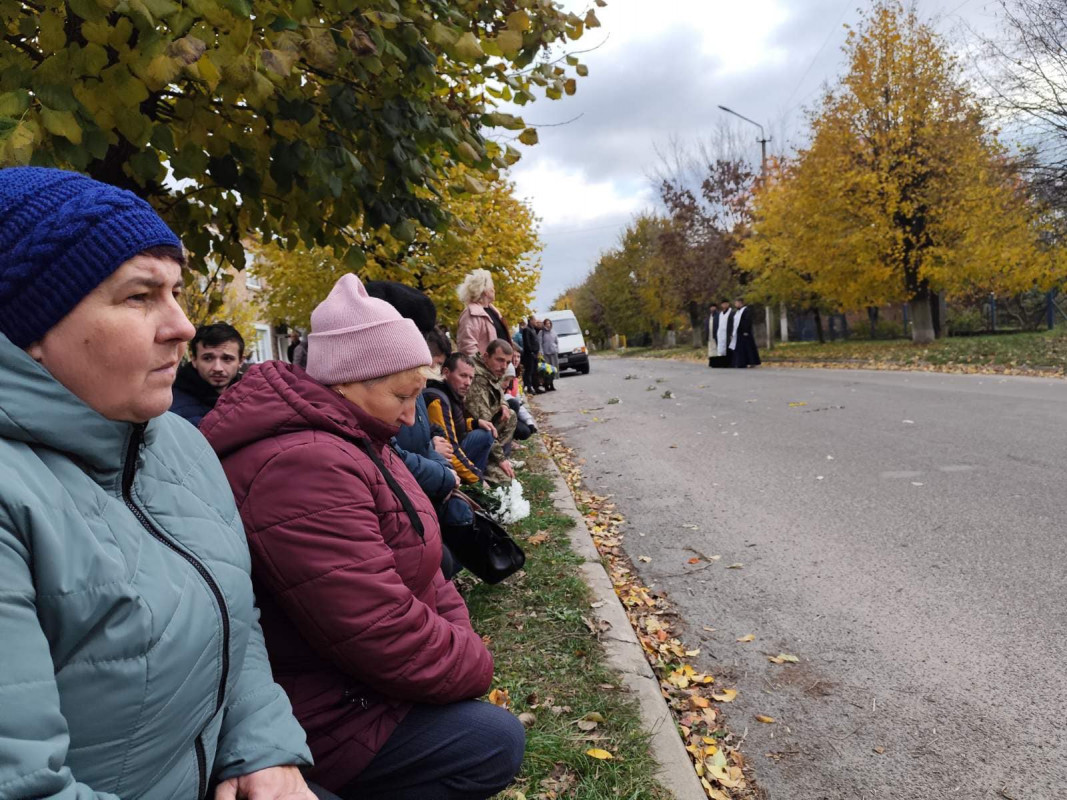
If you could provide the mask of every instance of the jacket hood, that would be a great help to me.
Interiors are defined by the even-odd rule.
[[[382,446],[398,433],[399,427],[381,422],[319,382],[314,380],[300,367],[278,361],[268,361],[252,366],[238,383],[227,390],[201,424],[200,430],[221,458],[259,441],[301,431],[323,431],[349,440],[368,439]]]
[[[43,446],[69,455],[88,466],[98,480],[106,476],[100,474],[120,470],[126,457],[126,446],[135,426],[131,423],[109,420],[91,408],[59,382],[42,366],[0,333],[0,437],[37,446]],[[146,430],[146,441],[151,441],[154,426],[150,423]]]

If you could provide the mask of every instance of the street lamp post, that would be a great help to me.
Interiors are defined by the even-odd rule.
[[[765,135],[764,127],[759,123],[723,105],[718,105],[719,109],[758,127],[760,134],[758,141],[761,146],[761,181],[766,184],[767,174],[767,160],[766,145],[771,139]],[[768,351],[773,345],[773,325],[771,308],[768,304],[765,308],[766,334],[766,344]],[[783,341],[787,341],[787,322],[785,313],[784,303],[781,310],[782,335]]]

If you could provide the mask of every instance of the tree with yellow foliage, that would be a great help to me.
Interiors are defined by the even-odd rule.
[[[358,273],[363,280],[394,280],[424,291],[437,305],[440,323],[453,326],[462,309],[455,290],[465,275],[476,267],[492,271],[497,294],[496,305],[508,319],[515,320],[524,315],[534,293],[540,272],[540,244],[537,234],[537,219],[528,205],[514,196],[514,185],[502,176],[479,177],[483,185],[480,193],[442,191],[441,205],[453,220],[449,229],[443,233],[421,228],[410,245],[397,241],[386,228],[364,234],[360,243],[365,255],[365,263]],[[312,309],[326,296],[335,282],[351,269],[327,248],[289,250],[277,243],[256,247],[256,273],[268,284],[262,299],[269,318],[301,327],[308,326]],[[463,183],[469,175],[467,167],[456,166],[447,173],[447,183]]]
[[[248,291],[243,289],[244,275],[230,269],[216,268],[210,279],[192,271],[185,272],[186,285],[181,298],[182,305],[188,319],[197,327],[217,322],[225,322],[237,329],[248,344],[256,340],[255,324],[261,317],[261,307],[254,297],[250,298]]]
[[[769,299],[789,301],[808,291],[837,308],[857,308],[907,300],[911,305],[914,341],[927,342],[933,339],[931,299],[939,292],[964,294],[979,289],[1014,293],[1050,284],[1057,270],[1056,260],[1040,246],[1040,212],[1029,202],[1018,171],[935,32],[897,2],[879,2],[868,12],[863,26],[850,32],[846,46],[850,70],[835,88],[828,91],[812,121],[811,145],[799,153],[794,163],[758,190],[753,236],[745,245],[738,261]]]

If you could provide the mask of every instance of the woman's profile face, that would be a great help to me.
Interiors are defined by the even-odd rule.
[[[172,403],[172,384],[186,343],[196,333],[178,302],[182,287],[181,266],[171,259],[140,255],[124,263],[39,340],[28,347],[27,352],[84,403],[108,419],[143,423],[166,412]]]
[[[375,383],[352,383],[336,387],[343,396],[373,417],[389,425],[401,426],[414,424],[416,416],[416,400],[426,384],[426,379],[418,373],[397,373]]]
[[[495,287],[491,284],[483,293],[482,297],[484,304],[488,305],[495,302]]]

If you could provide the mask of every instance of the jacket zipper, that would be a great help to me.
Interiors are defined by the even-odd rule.
[[[197,760],[198,778],[197,800],[201,800],[206,796],[207,786],[207,778],[206,755],[203,743],[201,737],[198,735],[194,742],[194,746]]]
[[[203,563],[161,533],[134,502],[132,495],[132,487],[135,475],[138,451],[143,439],[145,424],[136,424],[129,442],[123,470],[122,489],[123,500],[139,522],[153,537],[187,561],[203,579],[214,596],[222,618],[222,668],[216,700],[215,714],[223,707],[229,668],[230,624],[228,609],[222,591]],[[206,795],[207,781],[206,756],[202,740],[199,735],[194,742],[199,776],[197,800]]]

